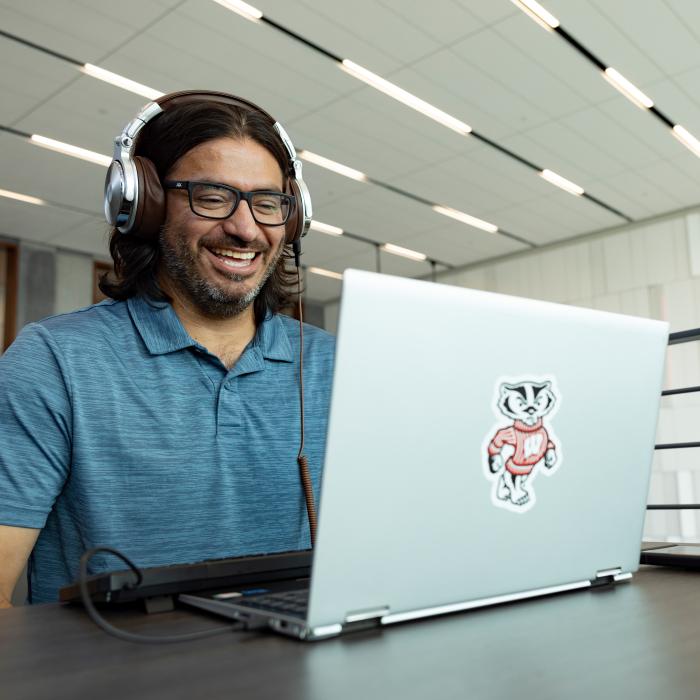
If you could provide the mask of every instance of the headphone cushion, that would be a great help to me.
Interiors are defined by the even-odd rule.
[[[151,160],[140,156],[135,156],[133,159],[138,179],[136,210],[130,233],[151,240],[158,240],[159,232],[161,227],[165,221],[165,194],[154,164]]]
[[[295,197],[296,204],[292,213],[285,226],[285,235],[286,233],[285,244],[291,244],[296,240],[300,239],[303,228],[303,213],[302,208],[303,202],[299,188],[295,179],[289,178],[289,193]]]

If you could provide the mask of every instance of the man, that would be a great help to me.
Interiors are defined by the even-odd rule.
[[[98,545],[115,547],[143,567],[255,553],[308,548],[309,526],[297,459],[302,437],[316,496],[323,457],[334,345],[332,337],[318,328],[303,327],[305,435],[300,435],[300,324],[276,312],[288,302],[297,278],[284,267],[289,256],[290,224],[302,205],[293,195],[294,163],[271,118],[253,105],[203,93],[182,99],[160,98],[164,110],[140,129],[132,155],[137,155],[147,211],[131,212],[131,223],[111,233],[110,246],[117,276],[100,284],[110,301],[28,325],[0,360],[0,605],[8,606],[12,590],[29,557],[29,602],[55,601],[60,587],[76,579],[81,552]],[[90,571],[124,567],[118,560],[95,556]]]

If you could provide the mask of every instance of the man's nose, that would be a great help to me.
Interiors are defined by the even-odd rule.
[[[227,234],[236,236],[241,239],[247,242],[254,240],[257,236],[259,231],[258,226],[253,217],[247,201],[241,199],[234,213],[228,218],[223,221],[223,229]]]

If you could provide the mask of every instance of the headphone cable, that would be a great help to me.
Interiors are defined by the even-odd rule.
[[[297,303],[300,333],[299,366],[300,410],[300,445],[297,460],[306,506],[312,549],[315,544],[317,519],[313,488],[307,457],[303,454],[305,433],[304,408],[303,359],[304,338],[303,333],[303,310],[301,290],[301,268],[300,264],[301,244],[297,238],[292,244],[297,273],[298,294]]]

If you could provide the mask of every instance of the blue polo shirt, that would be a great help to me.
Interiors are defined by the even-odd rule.
[[[58,589],[77,578],[79,557],[87,548],[103,545],[117,548],[143,567],[257,553],[303,549],[311,546],[296,456],[299,448],[299,325],[287,316],[271,315],[260,325],[254,338],[231,370],[188,335],[171,306],[136,297],[124,302],[110,301],[27,325],[0,360],[0,524],[42,529],[30,559],[30,602],[56,601]],[[335,338],[320,329],[304,325],[305,447],[317,499],[324,452]],[[93,558],[91,572],[125,567],[108,555]]]

